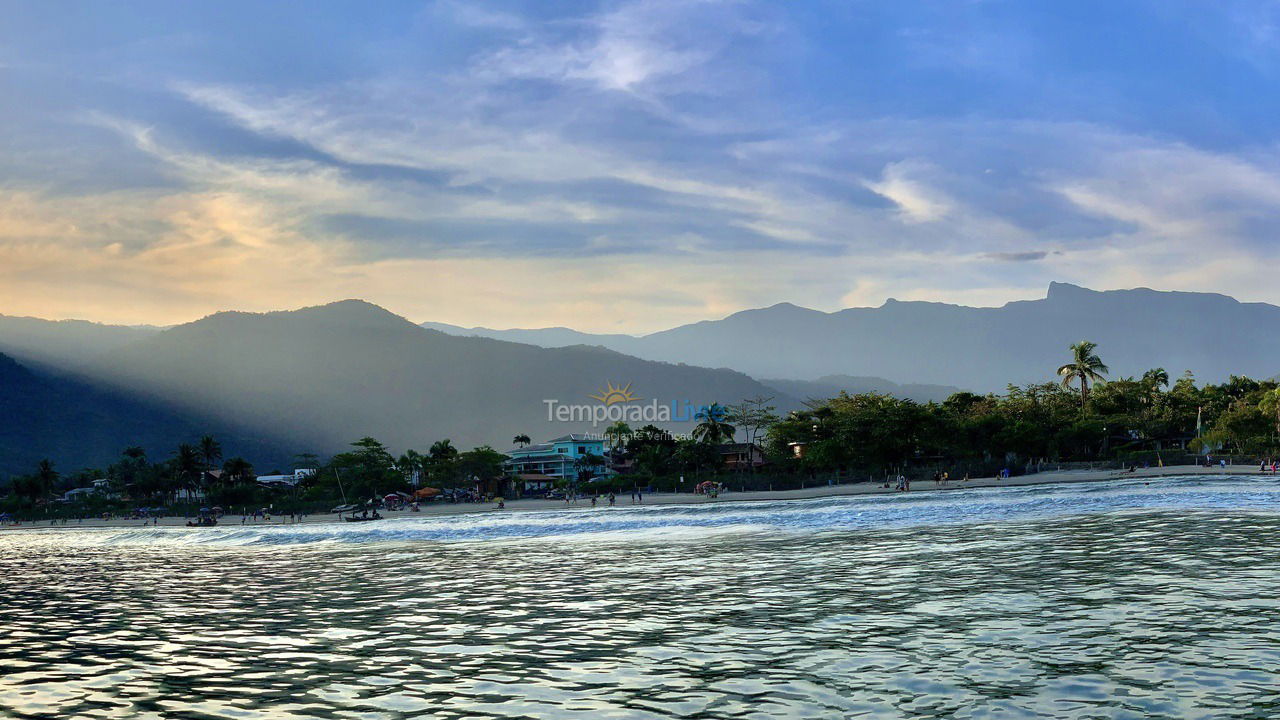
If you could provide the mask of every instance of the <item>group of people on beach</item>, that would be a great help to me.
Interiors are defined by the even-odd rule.
[[[935,488],[940,488],[945,487],[952,479],[949,472],[940,470],[933,473],[932,478]],[[911,479],[903,473],[896,476],[896,484],[894,490],[902,492],[909,492],[911,488]],[[968,473],[965,473],[960,482],[968,482],[970,478]],[[888,482],[882,487],[889,488]]]
[[[607,501],[609,507],[615,507],[617,498],[616,493],[612,491],[606,494],[592,494],[588,498],[592,507],[597,507],[600,500],[603,499]],[[631,500],[632,504],[643,504],[643,496],[642,491],[638,488],[633,488],[631,492]],[[564,499],[566,507],[577,503],[579,496],[574,493],[566,493]]]
[[[1274,475],[1280,472],[1280,460],[1272,459],[1265,459],[1261,461],[1259,469],[1261,473],[1269,473]]]

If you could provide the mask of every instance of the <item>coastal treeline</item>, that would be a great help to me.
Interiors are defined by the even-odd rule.
[[[604,431],[607,457],[591,455],[577,459],[573,475],[560,481],[564,491],[604,491],[636,486],[681,490],[707,480],[786,486],[817,476],[869,479],[900,473],[919,475],[934,470],[977,475],[1007,469],[1014,474],[1045,463],[1112,461],[1128,464],[1178,464],[1213,452],[1251,458],[1280,458],[1280,383],[1235,376],[1220,384],[1199,384],[1189,371],[1173,379],[1164,368],[1153,368],[1138,376],[1111,378],[1093,343],[1077,343],[1056,374],[1058,381],[1009,387],[1001,394],[956,393],[942,402],[921,403],[880,393],[847,394],[806,401],[803,408],[782,415],[766,396],[701,409],[692,434],[678,437],[654,425],[634,429],[618,422]],[[398,455],[375,438],[365,437],[325,461],[313,454],[298,455],[293,468],[262,473],[243,457],[224,458],[219,440],[208,435],[154,460],[142,447],[129,447],[108,467],[61,474],[52,460],[44,460],[30,473],[10,478],[1,503],[9,511],[46,505],[75,488],[93,488],[77,501],[101,506],[115,500],[138,504],[168,505],[185,501],[224,506],[324,504],[366,499],[426,486],[475,490],[477,479],[520,494],[518,479],[503,479],[505,455],[486,445],[462,452],[446,438]],[[313,471],[267,487],[258,481],[263,474],[277,475],[303,468]],[[513,437],[517,445],[529,444],[529,435]],[[726,449],[741,461],[726,463]]]

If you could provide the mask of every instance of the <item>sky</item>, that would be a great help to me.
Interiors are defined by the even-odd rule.
[[[563,325],[591,331],[641,333],[785,301],[824,310],[878,305],[889,298],[989,305],[1043,296],[1051,279],[1102,289],[1137,287],[1224,292],[1243,299],[1280,303],[1280,0],[1077,0],[804,1],[480,2],[22,2],[0,3],[0,313],[133,324],[176,324],[224,309],[265,311],[361,297],[413,319],[503,328]]]

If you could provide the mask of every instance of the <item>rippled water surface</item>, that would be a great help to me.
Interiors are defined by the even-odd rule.
[[[1280,711],[1280,487],[1273,479],[1177,479],[1152,482],[1049,486],[791,502],[607,509],[384,521],[376,524],[257,528],[4,531],[0,537],[0,715],[31,718],[842,718],[1278,718]]]

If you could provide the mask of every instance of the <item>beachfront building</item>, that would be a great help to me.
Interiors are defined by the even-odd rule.
[[[258,484],[265,487],[271,487],[279,489],[287,489],[296,487],[302,480],[316,476],[317,469],[312,468],[295,469],[292,474],[266,475],[257,476],[255,479]]]
[[[754,443],[727,443],[718,446],[718,452],[726,469],[733,470],[757,469],[766,463],[763,449]]]
[[[561,479],[577,477],[576,463],[579,458],[591,455],[607,457],[603,436],[574,433],[545,442],[507,450],[509,459],[503,464],[508,476],[521,481],[526,491],[538,491],[550,489]],[[596,470],[599,475],[613,475],[606,463]]]

